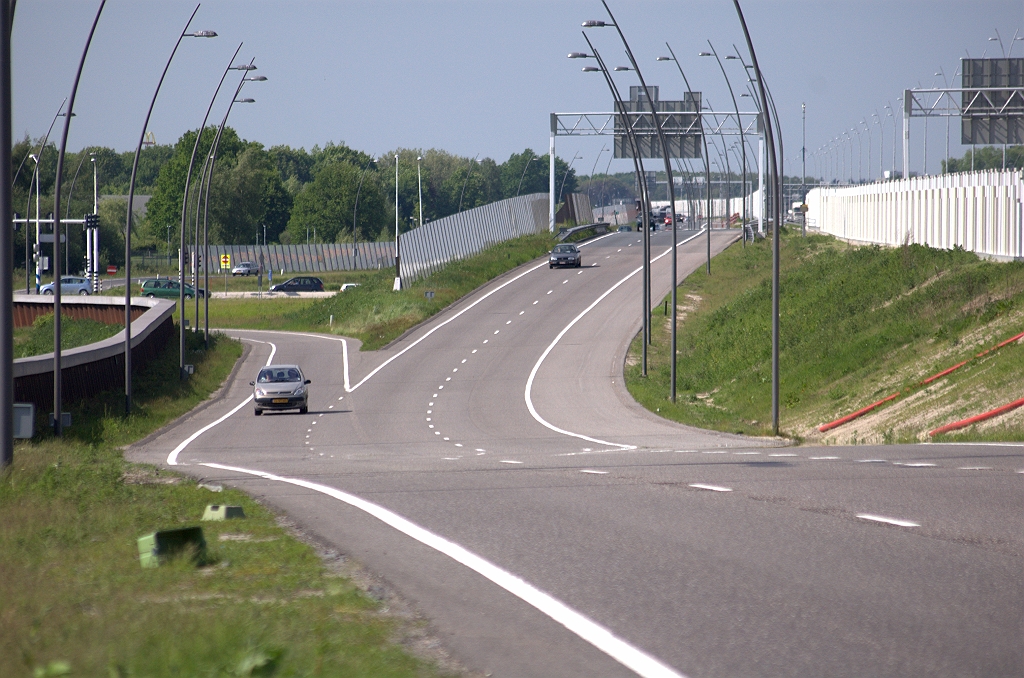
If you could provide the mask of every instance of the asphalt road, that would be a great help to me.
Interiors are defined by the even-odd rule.
[[[383,351],[360,353],[356,341],[310,334],[231,331],[253,347],[225,397],[129,452],[129,457],[239,486],[287,513],[300,524],[374,572],[431,619],[435,633],[468,667],[498,676],[1024,676],[1024,447],[1017,445],[936,445],[815,449],[703,431],[663,421],[634,404],[621,384],[623,356],[641,318],[638,233],[617,233],[586,244],[582,269],[552,270],[542,261],[519,268],[471,295]],[[253,418],[249,382],[266,361],[301,364],[313,380],[309,414],[273,413]],[[706,243],[703,234],[679,246],[679,278],[703,264]],[[670,289],[668,256],[654,264],[656,301]],[[653,256],[669,253],[669,235],[654,236]],[[736,236],[719,232],[711,240],[716,253]]]

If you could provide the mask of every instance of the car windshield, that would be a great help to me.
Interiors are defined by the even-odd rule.
[[[552,250],[556,253],[571,253],[575,251],[575,247],[572,245],[558,245]]]
[[[300,374],[298,370],[294,368],[266,368],[260,371],[258,378],[258,383],[287,382],[295,382],[300,381]]]

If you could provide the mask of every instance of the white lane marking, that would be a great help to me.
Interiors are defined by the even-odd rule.
[[[452,381],[450,380],[453,378],[449,377],[446,377],[446,382]]]
[[[463,364],[465,364],[467,361],[467,359],[464,359],[460,362]]]
[[[444,437],[443,439],[444,441],[448,441],[451,439],[448,437]]]
[[[334,405],[332,405],[328,406],[329,409],[333,409],[334,407]]]
[[[562,284],[566,284],[568,281],[568,279],[564,280]]]
[[[506,320],[506,325],[512,324],[510,323],[513,321],[509,320],[507,322]]]
[[[248,397],[223,416],[198,430],[191,435],[174,448],[167,458],[167,465],[178,465],[178,457],[181,451],[201,435],[208,430],[219,424],[231,416],[254,399],[254,397],[251,393]],[[270,365],[272,361],[277,349],[276,345],[271,342],[247,339],[247,341],[252,341],[258,343],[268,343],[271,347],[271,351],[266,363],[266,365]]]
[[[883,523],[901,527],[919,527],[920,523],[871,514],[857,514],[856,517],[865,520]]]
[[[533,303],[533,305],[535,305],[539,303],[539,300],[535,300]]]
[[[727,454],[728,452],[729,451],[723,450],[705,450],[701,452],[703,453],[701,454]]]
[[[481,448],[476,448],[475,451],[478,452],[485,452],[485,450]]]
[[[443,390],[444,386],[445,385],[440,385],[437,387],[439,390]],[[450,381],[450,378],[449,379]]]
[[[636,449],[635,445],[620,444],[602,440],[558,428],[541,417],[533,405],[531,393],[534,380],[541,366],[546,358],[561,339],[574,325],[616,289],[642,270],[644,267],[639,267],[616,283],[602,294],[567,325],[561,331],[543,352],[531,371],[525,387],[525,400],[529,411],[536,421],[549,429],[561,434],[579,438],[602,445],[607,445],[624,449]],[[702,234],[703,230],[695,235],[677,244],[677,249]],[[672,247],[662,254],[652,260],[652,264],[672,252]]]
[[[519,314],[520,316],[525,314],[525,311],[520,311]]]
[[[812,456],[807,458],[811,460],[837,460],[841,458],[837,456]]]
[[[586,469],[584,469],[580,471],[581,473],[592,474],[597,474],[601,475],[610,473],[608,471],[594,470]]]
[[[935,467],[938,465],[934,463],[924,462],[893,462],[894,466],[895,465],[914,468],[929,467]]]
[[[440,432],[438,431],[433,432],[436,434],[434,435],[440,435]]]
[[[509,464],[522,464],[525,462],[513,460],[500,460],[499,464],[500,463]]]
[[[458,371],[458,368],[453,368],[453,373]],[[465,362],[465,360],[462,361]]]
[[[735,452],[732,454],[737,455],[743,456],[754,455],[759,455],[762,453],[760,452],[756,452],[750,451],[752,452]]]
[[[729,492],[733,491],[732,488],[725,487],[706,484],[696,483],[688,484],[689,487],[717,492]]]
[[[456,443],[455,446],[458,447],[463,447],[463,445],[459,443]]]
[[[888,460],[880,459],[857,459],[856,462],[859,463],[886,463]]]
[[[494,333],[495,335],[499,334],[500,330],[495,330]]]
[[[797,457],[800,456],[794,453],[771,453],[767,456],[772,457]]]
[[[339,401],[343,399],[343,396],[342,396],[338,398]]]
[[[211,463],[206,463],[208,467],[261,477],[267,480],[288,483],[327,495],[371,515],[390,527],[439,552],[482,576],[535,608],[628,668],[644,678],[686,678],[681,673],[615,635],[611,631],[569,607],[564,603],[508,571],[484,559],[452,541],[431,532],[390,510],[334,488],[303,480],[278,476],[260,471]]]
[[[970,466],[966,467],[959,467],[958,470],[991,470],[993,467],[981,466],[975,466],[971,467]]]
[[[443,460],[457,460],[461,458],[462,457],[444,457]]]
[[[486,339],[481,343],[485,344],[489,342],[488,341],[490,340]]]
[[[473,349],[471,353],[474,354],[478,352],[478,349]]]

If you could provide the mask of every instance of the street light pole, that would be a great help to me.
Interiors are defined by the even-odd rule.
[[[672,318],[671,325],[671,343],[670,350],[671,374],[670,401],[676,402],[676,368],[677,364],[676,347],[677,301],[678,276],[677,271],[677,232],[676,228],[674,178],[669,155],[669,150],[656,105],[625,37],[606,1],[601,0],[623,44],[631,64],[637,75],[651,109],[653,119],[662,151],[668,187],[671,217],[672,246],[671,269],[672,282],[671,289]],[[644,260],[649,261],[649,231],[646,231],[647,249]],[[645,310],[645,318],[650,316],[650,298],[648,297]],[[593,26],[604,25],[603,22],[592,22]]]
[[[61,306],[61,281],[62,273],[60,257],[61,242],[60,214],[61,184],[66,147],[71,120],[74,115],[73,108],[81,75],[92,39],[106,0],[101,0],[82,53],[70,94],[58,156],[54,190],[54,207],[53,224],[54,246],[54,351],[53,374],[53,397],[54,403],[53,426],[55,435],[61,437],[63,428],[62,415]]]
[[[776,198],[774,202],[775,224],[773,236],[772,325],[772,427],[774,435],[778,435],[779,427],[779,278],[780,256],[781,198],[781,185],[771,121],[766,119],[764,126],[771,163],[773,167],[773,175]],[[766,88],[748,30],[738,0],[733,0],[734,5],[744,34],[756,79],[758,93],[761,103],[761,114],[767,117],[769,112]]]
[[[181,312],[179,326],[179,379],[185,378],[185,353],[184,330],[185,323],[184,302],[184,262],[186,224],[190,184],[194,163],[201,140],[206,128],[206,124],[216,98],[229,70],[233,69],[232,64],[238,53],[243,43],[240,43],[230,59],[217,86],[196,136],[189,162],[183,189],[183,193],[180,228],[179,267],[179,308]],[[196,313],[196,323],[198,326],[198,313]]]
[[[421,228],[423,225],[423,214],[422,191],[421,162],[422,157],[417,155],[417,166],[418,188],[418,192],[419,224]]]
[[[534,160],[538,159],[537,155],[533,155],[527,162],[524,166],[524,168],[519,184],[518,184],[516,196],[519,197],[521,190],[521,186],[530,163]]]
[[[14,282],[13,271],[13,187],[11,178],[12,154],[11,26],[13,10],[10,3],[0,1],[0,410],[5,416],[0,416],[0,473],[13,464],[14,429],[12,416],[14,407],[13,308]]]
[[[398,165],[400,156],[396,153],[395,158],[395,279],[393,287],[393,291],[401,291],[401,286],[400,262],[399,221],[399,172]]]
[[[166,63],[154,93],[146,115],[134,157],[129,186],[125,234],[125,320],[124,357],[125,389],[125,415],[131,414],[132,385],[131,322],[131,236],[134,193],[141,151],[154,105],[169,67],[179,45],[184,37],[217,37],[214,31],[200,31],[190,34],[186,32],[199,8],[198,3],[176,42]],[[180,307],[182,321],[184,317],[183,303]]]
[[[640,225],[645,231],[649,231],[649,195],[643,163],[638,142],[624,104],[617,87],[600,54],[583,31],[583,36],[592,54],[578,53],[570,53],[567,58],[595,58],[600,67],[583,67],[582,72],[601,72],[605,79],[611,94],[625,134],[629,144],[630,155],[632,156],[640,200]],[[650,326],[648,280],[649,255],[642,246],[643,265],[642,300],[642,323],[643,333],[641,357],[641,376],[646,377],[648,364],[648,346],[650,334]]]

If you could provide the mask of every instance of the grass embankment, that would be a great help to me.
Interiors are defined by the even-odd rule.
[[[783,236],[780,331],[780,427],[786,436],[827,443],[895,442],[927,439],[929,430],[1021,397],[1021,377],[1024,373],[1024,347],[1014,344],[975,361],[924,388],[918,382],[1024,330],[1024,264],[984,261],[962,250],[944,251],[913,245],[890,249],[850,246],[825,235]],[[771,243],[766,240],[746,247],[734,245],[713,260],[710,278],[699,269],[679,286],[678,402],[668,403],[668,323],[661,306],[655,311],[649,377],[639,377],[639,340],[632,344],[626,366],[627,387],[640,403],[668,418],[706,428],[757,435],[770,435],[771,375]],[[1024,439],[1024,409],[938,439]],[[904,396],[867,416],[821,435],[816,426],[841,417],[897,391]]]
[[[20,358],[54,352],[54,314],[51,313],[37,317],[31,326],[14,328],[14,358]],[[124,324],[107,324],[89,319],[73,319],[63,314],[61,325],[61,349],[65,350],[100,341],[115,335],[123,329]]]
[[[209,353],[189,335],[190,361],[197,372],[188,382],[179,383],[176,341],[135,378],[133,415],[121,418],[123,395],[112,392],[71,407],[74,423],[61,441],[46,435],[16,445],[14,464],[0,479],[0,676],[247,676],[254,675],[436,676],[436,671],[394,643],[395,634],[413,632],[380,613],[381,605],[358,590],[352,581],[327,568],[311,547],[294,539],[269,511],[239,491],[210,492],[188,479],[124,461],[119,447],[138,439],[205,400],[227,376],[241,352],[240,344],[215,334]],[[147,571],[140,567],[135,539],[154,530],[201,524],[209,547],[207,563],[200,568],[184,559]],[[199,521],[207,504],[242,505],[247,518],[215,523]]]
[[[547,233],[519,238],[493,246],[471,258],[453,263],[429,277],[411,284],[399,292],[393,292],[394,270],[345,273],[345,282],[359,282],[360,286],[329,298],[308,300],[286,299],[210,299],[210,324],[215,327],[330,332],[360,339],[363,349],[372,350],[382,347],[415,325],[430,317],[478,287],[507,271],[547,253],[556,241]],[[426,298],[426,291],[434,292],[433,299]]]

